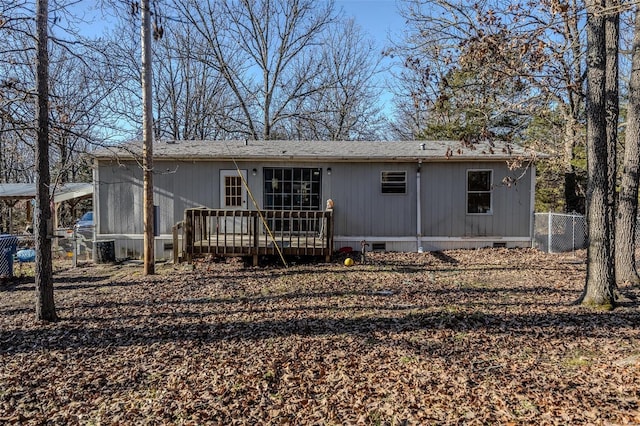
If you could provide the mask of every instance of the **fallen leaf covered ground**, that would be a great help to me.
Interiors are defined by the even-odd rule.
[[[22,279],[0,286],[0,424],[177,424],[265,425],[544,424],[640,424],[640,317],[636,300],[610,311],[596,311],[572,304],[580,295],[585,279],[584,254],[545,254],[535,250],[486,249],[437,253],[376,253],[368,255],[368,263],[345,267],[341,262],[294,265],[287,269],[276,266],[247,267],[237,260],[197,262],[193,265],[159,266],[157,275],[143,278],[141,265],[86,265],[55,272],[55,299],[61,321],[51,324],[34,321],[34,280]],[[639,296],[638,288],[622,287],[627,296]]]

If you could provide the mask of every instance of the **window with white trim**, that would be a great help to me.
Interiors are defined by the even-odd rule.
[[[467,170],[467,214],[490,214],[492,211],[492,170]]]
[[[406,194],[406,171],[381,171],[381,192],[384,194]]]

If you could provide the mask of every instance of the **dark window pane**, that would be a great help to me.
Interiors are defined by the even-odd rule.
[[[491,208],[491,193],[487,192],[480,193],[468,193],[468,206],[467,213],[489,213]]]
[[[491,188],[491,171],[468,171],[468,191],[489,191]]]

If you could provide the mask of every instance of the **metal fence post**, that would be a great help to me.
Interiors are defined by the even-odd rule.
[[[550,211],[548,214],[548,253],[552,253],[552,214]]]
[[[576,216],[574,215],[572,215],[572,252],[575,256],[576,243],[575,245],[575,224]]]

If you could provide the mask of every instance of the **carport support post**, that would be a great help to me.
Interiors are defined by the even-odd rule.
[[[73,267],[76,268],[77,266],[77,247],[78,249],[76,230],[74,226],[72,237],[72,243],[73,257],[72,255]]]

